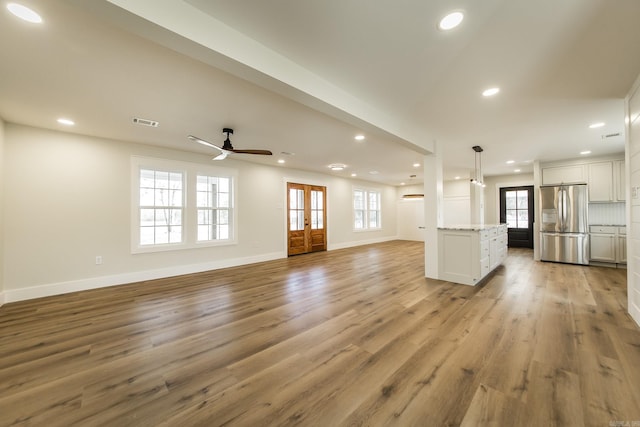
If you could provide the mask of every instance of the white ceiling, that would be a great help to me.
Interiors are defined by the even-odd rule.
[[[333,173],[396,185],[421,181],[422,171],[412,166],[439,141],[443,150],[445,177],[468,176],[474,165],[473,145],[482,145],[485,176],[510,173],[516,168],[531,172],[532,162],[577,157],[584,149],[598,155],[624,151],[624,97],[640,71],[640,0],[482,0],[399,0],[245,1],[195,0],[24,0],[24,4],[42,14],[45,23],[37,26],[17,20],[3,6],[0,12],[0,117],[11,122],[206,153],[217,154],[185,139],[190,133],[221,145],[223,127],[234,127],[233,143],[236,148],[272,149],[274,157],[236,155],[237,159],[273,164],[284,157],[287,167]],[[439,18],[454,8],[465,11],[463,25],[446,34],[435,27]],[[133,116],[156,120],[161,124],[155,130],[131,124]],[[498,85],[502,92],[494,98],[482,98],[482,89]],[[77,124],[71,130],[55,123],[60,115],[74,119]],[[344,172],[329,172],[327,165],[340,162],[348,165]],[[605,128],[588,129],[589,123],[605,121]],[[363,143],[352,139],[358,132],[368,136]],[[603,139],[602,134],[621,133],[618,137]]]

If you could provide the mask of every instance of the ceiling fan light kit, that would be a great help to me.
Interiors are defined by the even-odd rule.
[[[223,128],[223,133],[226,133],[226,138],[223,143],[223,147],[219,147],[203,139],[193,135],[189,135],[186,137],[190,140],[209,147],[219,150],[221,153],[212,160],[223,160],[231,153],[241,154],[264,155],[272,155],[272,152],[268,150],[256,149],[235,149],[231,143],[229,135],[232,135],[234,132],[232,128]]]

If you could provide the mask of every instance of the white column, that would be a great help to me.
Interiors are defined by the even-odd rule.
[[[434,142],[434,153],[424,156],[424,192],[425,256],[425,277],[439,279],[439,274],[438,227],[442,226],[443,220],[443,185],[442,162],[442,147],[440,142]]]

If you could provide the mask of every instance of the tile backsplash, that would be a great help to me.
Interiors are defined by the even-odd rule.
[[[589,216],[589,224],[596,225],[626,225],[625,214],[625,203],[590,203],[588,212]]]

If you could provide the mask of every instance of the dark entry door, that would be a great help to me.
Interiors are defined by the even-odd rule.
[[[500,223],[508,223],[508,247],[518,247],[533,248],[533,227],[534,213],[533,186],[522,186],[518,187],[512,187],[500,188]]]

